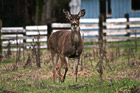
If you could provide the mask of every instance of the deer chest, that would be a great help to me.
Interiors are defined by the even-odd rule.
[[[70,47],[69,45],[66,49],[65,47],[65,51],[63,52],[65,56],[70,57],[68,58],[72,58],[79,57],[80,56],[83,50],[83,47],[79,45],[77,46],[74,45]]]
[[[73,37],[74,41],[74,43],[78,43],[79,41],[79,37],[76,33]]]

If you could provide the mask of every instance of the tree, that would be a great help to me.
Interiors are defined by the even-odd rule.
[[[22,26],[39,24],[43,24],[45,25],[49,23],[56,22],[66,22],[66,19],[62,11],[64,9],[69,10],[69,4],[70,0],[13,0],[11,3],[11,0],[0,0],[0,14],[4,14],[2,15],[0,15],[0,19],[1,17],[3,21],[3,26]]]

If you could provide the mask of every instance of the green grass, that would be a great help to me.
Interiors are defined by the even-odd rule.
[[[117,91],[130,91],[131,88],[135,85],[140,85],[140,82],[135,81],[125,78],[127,79],[123,79],[119,81],[112,81],[111,83],[108,81],[107,80],[102,82],[99,80],[97,76],[92,76],[87,79],[88,80],[83,80],[83,78],[79,78],[77,79],[81,80],[82,79],[82,82],[80,81],[78,83],[76,83],[71,79],[66,80],[64,83],[53,83],[52,84],[51,79],[45,80],[39,80],[35,81],[33,85],[28,82],[28,80],[25,82],[26,81],[11,82],[11,84],[7,85],[7,84],[3,86],[10,87],[7,89],[6,90],[10,91],[23,92],[44,93],[48,92],[53,93],[51,92],[56,93],[94,93],[92,92],[97,93],[113,93]]]
[[[43,56],[41,56],[42,63],[41,64],[41,68],[37,68],[35,63],[32,62],[32,67],[31,67],[24,69],[23,67],[27,59],[27,56],[25,57],[26,59],[21,58],[21,62],[18,62],[18,70],[15,71],[11,69],[14,67],[12,66],[15,62],[15,56],[13,55],[9,58],[4,58],[3,62],[0,65],[0,93],[10,92],[23,93],[130,93],[131,88],[135,86],[139,86],[140,82],[138,78],[134,76],[138,74],[140,63],[135,66],[129,66],[128,63],[127,55],[124,55],[124,48],[121,48],[121,57],[117,59],[113,59],[115,60],[113,62],[109,62],[111,66],[112,70],[108,69],[108,65],[104,64],[104,68],[103,81],[101,81],[99,77],[99,73],[97,72],[95,67],[98,61],[98,58],[92,60],[93,62],[93,66],[91,66],[91,62],[90,62],[89,58],[92,58],[92,56],[85,58],[84,63],[85,66],[83,71],[80,71],[80,64],[79,66],[79,70],[78,81],[76,84],[74,81],[73,68],[72,70],[73,64],[73,62],[69,61],[70,65],[68,73],[66,79],[64,83],[59,83],[57,78],[56,84],[52,82],[52,66],[51,61],[47,62],[49,54],[49,52],[45,50],[41,50]],[[92,49],[87,49],[83,52],[88,53],[86,52],[92,53]],[[139,61],[139,54],[138,56],[139,52],[135,54],[136,58],[135,59]],[[134,58],[132,56],[130,60],[132,63],[134,59]],[[113,51],[113,48],[108,51]],[[109,53],[107,56],[110,57]],[[29,51],[30,50],[26,51],[29,52]],[[64,72],[63,69],[62,72]]]

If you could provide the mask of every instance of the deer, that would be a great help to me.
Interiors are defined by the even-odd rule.
[[[78,66],[80,58],[81,53],[82,55],[83,47],[84,47],[83,40],[80,33],[80,18],[84,16],[86,11],[87,10],[83,9],[77,14],[72,14],[64,9],[63,8],[63,12],[68,20],[70,21],[71,29],[70,31],[58,31],[51,34],[48,41],[48,44],[51,55],[52,62],[53,78],[53,82],[56,82],[56,73],[59,81],[60,82],[64,82],[64,80],[65,80],[69,65],[68,64],[68,60],[69,58],[73,58],[74,59],[74,63],[73,67],[74,71],[75,82],[77,82]],[[61,72],[61,68],[64,67],[64,75],[62,76]]]

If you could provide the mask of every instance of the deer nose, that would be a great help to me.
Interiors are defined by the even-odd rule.
[[[71,25],[75,26],[78,24],[74,23]]]

